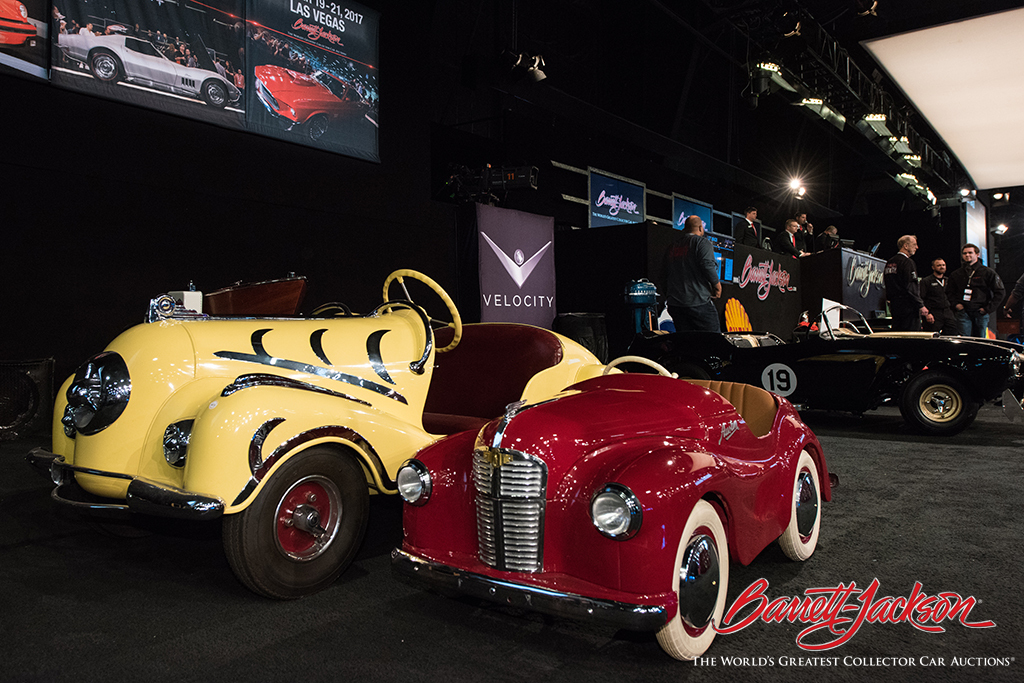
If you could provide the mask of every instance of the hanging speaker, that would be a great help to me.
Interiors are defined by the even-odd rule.
[[[9,440],[33,434],[42,434],[49,431],[53,402],[53,377],[54,359],[47,359],[24,361],[0,361],[0,440]]]

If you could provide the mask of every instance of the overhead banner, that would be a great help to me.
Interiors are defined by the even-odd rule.
[[[554,218],[486,205],[477,204],[478,257],[481,321],[524,323],[550,329],[556,314],[556,302],[555,297]]]
[[[247,84],[246,99],[249,130],[267,135],[373,161],[379,161],[378,138],[378,41],[379,13],[354,3],[338,3],[325,0],[248,0]]]
[[[379,13],[352,2],[341,5],[321,0],[54,0],[51,22],[50,78],[59,86],[223,126],[242,129],[372,161],[379,161],[377,118],[378,96],[377,70]]]
[[[234,128],[244,128],[244,100],[241,87],[244,53],[244,0],[188,0],[156,2],[149,0],[54,0],[53,20],[59,27],[51,37],[51,80],[56,85],[165,112]]]

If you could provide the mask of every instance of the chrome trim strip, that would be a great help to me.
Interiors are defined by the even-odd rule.
[[[395,385],[396,383],[390,376],[383,362],[380,348],[381,338],[391,330],[377,330],[369,336],[366,343],[367,354],[371,366],[375,373],[382,379],[390,384]]]
[[[201,495],[170,487],[151,483],[140,479],[134,479],[129,485],[126,498],[129,508],[135,512],[179,519],[194,520],[203,520],[212,519],[222,516],[224,509],[224,502],[218,498]]]
[[[320,427],[296,435],[279,445],[265,460],[262,456],[263,446],[266,438],[272,430],[285,421],[284,418],[274,418],[264,423],[254,434],[249,449],[249,460],[252,476],[231,505],[239,505],[249,497],[273,466],[281,457],[307,442],[324,437],[333,437],[345,439],[354,445],[363,457],[364,464],[373,468],[380,479],[384,489],[381,493],[397,493],[397,483],[390,479],[381,458],[370,443],[356,431],[346,427],[337,425]]]
[[[253,373],[239,376],[222,390],[221,396],[225,397],[242,390],[259,386],[272,386],[298,389],[332,396],[352,401],[367,406],[372,406],[369,402],[335,391],[297,380],[277,375],[262,373]]]
[[[384,386],[359,377],[327,368],[311,365],[298,361],[294,361],[270,356],[265,350],[262,342],[263,336],[272,330],[268,328],[254,331],[251,338],[254,354],[231,351],[217,351],[214,355],[220,358],[295,370],[360,387],[398,401],[404,404],[408,404],[407,399],[399,393]]]
[[[428,587],[443,593],[471,596],[480,599],[562,617],[566,617],[638,631],[657,631],[666,624],[668,610],[665,605],[637,604],[593,598],[531,585],[515,583],[463,570],[419,557],[397,548],[392,551],[392,571],[396,577],[419,587]]]
[[[410,370],[416,374],[422,374],[434,344],[434,338],[433,331],[430,325],[430,320],[423,309],[410,301],[402,300],[391,300],[383,302],[373,309],[366,317],[378,317],[383,310],[390,306],[399,305],[404,306],[418,314],[424,326],[426,337],[426,342],[423,354],[419,360],[410,363]]]

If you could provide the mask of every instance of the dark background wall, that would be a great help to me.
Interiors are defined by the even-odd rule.
[[[958,207],[930,213],[893,183],[884,159],[851,126],[841,132],[776,97],[762,97],[753,110],[745,100],[747,45],[721,14],[698,2],[622,4],[608,0],[502,0],[402,3],[395,0],[364,0],[380,13],[380,164],[371,163],[71,92],[40,82],[0,73],[1,187],[0,284],[4,305],[0,360],[56,356],[59,378],[126,327],[141,321],[151,296],[189,285],[208,291],[239,281],[303,274],[311,281],[306,307],[337,299],[365,311],[378,302],[383,279],[393,268],[410,267],[427,272],[452,291],[457,291],[455,245],[456,202],[447,183],[455,166],[530,164],[540,168],[540,188],[499,195],[499,205],[554,216],[558,230],[586,226],[586,207],[564,200],[563,195],[586,197],[586,178],[559,166],[594,167],[640,180],[656,193],[683,193],[732,212],[755,202],[768,225],[779,225],[801,206],[819,229],[832,222],[861,248],[883,241],[882,255],[893,252],[898,235],[914,231],[920,236],[919,271],[937,254],[955,263],[962,215]],[[545,55],[547,79],[539,83],[512,80],[497,65],[504,49]],[[803,177],[809,196],[798,203],[784,187],[791,174]],[[670,218],[670,202],[653,197],[647,213]]]

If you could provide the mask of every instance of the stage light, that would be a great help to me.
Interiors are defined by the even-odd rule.
[[[877,0],[854,0],[854,8],[858,16],[877,16],[877,11],[878,4]]]
[[[996,192],[998,193],[993,193],[992,198],[997,201],[1002,199],[1004,195],[1000,192]]]
[[[798,178],[792,178],[789,183],[789,187],[794,190],[797,190],[802,185],[802,181]]]
[[[969,196],[973,193],[973,191],[965,187],[960,189],[960,195],[965,198]]]
[[[917,168],[921,168],[921,156],[912,154],[904,154],[903,159],[910,165]]]
[[[994,233],[1001,235],[1006,233],[1009,229],[1007,225],[1003,224],[1000,224],[994,228]]]
[[[527,66],[527,77],[534,82],[538,82],[546,79],[546,75],[542,69],[546,66],[543,56],[537,55],[530,58],[528,55],[529,63]]]
[[[780,69],[779,65],[775,63],[767,61],[764,61],[757,64],[757,68],[763,70],[778,73]]]
[[[909,145],[909,140],[907,136],[903,136],[898,138],[895,136],[890,136],[889,141],[895,151],[902,154],[913,154],[913,150]]]
[[[801,35],[801,24],[799,16],[796,12],[787,11],[782,16],[779,23],[780,31],[783,35],[783,37],[787,38]]]
[[[886,126],[887,118],[885,114],[869,114],[864,117],[864,122],[879,135],[887,137],[893,137],[891,132]]]
[[[806,190],[804,187],[799,187],[796,194],[796,198],[800,199],[804,197]]]

